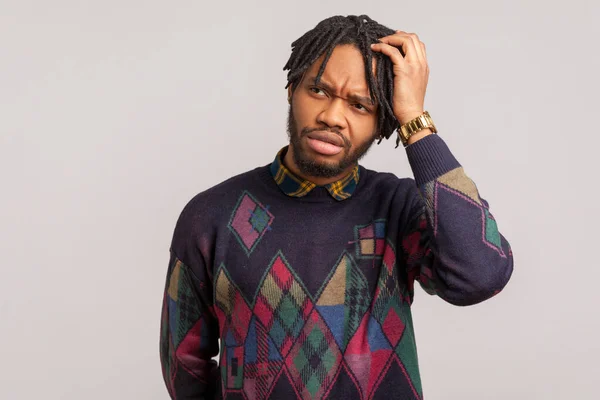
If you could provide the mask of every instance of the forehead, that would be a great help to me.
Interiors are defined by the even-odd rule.
[[[331,56],[328,61],[321,79],[340,88],[345,87],[354,91],[360,91],[366,93],[368,90],[367,80],[365,70],[365,62],[361,53],[356,46],[349,44],[335,46]],[[325,54],[323,54],[309,67],[305,74],[305,77],[316,77],[321,66],[325,58]],[[372,69],[373,74],[375,74],[375,58],[373,58]]]

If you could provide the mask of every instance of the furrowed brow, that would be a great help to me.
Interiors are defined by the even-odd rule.
[[[361,96],[353,93],[348,96],[348,100],[356,102],[370,105],[377,105],[377,101],[373,104],[371,102],[371,98],[369,97]],[[333,86],[327,82],[320,79],[319,85],[325,89],[330,92],[334,92],[336,91]],[[312,84],[316,84],[316,76],[308,79]]]

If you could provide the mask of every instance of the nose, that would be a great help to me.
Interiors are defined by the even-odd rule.
[[[336,128],[340,130],[344,129],[346,126],[344,111],[344,100],[337,98],[335,98],[330,101],[327,104],[319,114],[318,113],[317,120],[318,122],[326,125],[330,128]]]

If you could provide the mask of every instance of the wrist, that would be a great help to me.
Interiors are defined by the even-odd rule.
[[[424,113],[424,109],[416,109],[418,110],[403,112],[402,114],[396,115],[396,119],[397,119],[400,125],[402,125],[416,118]]]
[[[408,145],[410,145],[429,135],[433,134],[433,133],[430,128],[425,128],[413,134],[408,140],[407,146]]]
[[[413,112],[403,114],[401,120],[409,119],[402,123],[398,129],[398,138],[397,145],[401,140],[405,147],[410,145],[427,136],[437,132],[434,124],[428,112],[424,111],[420,112],[418,110]]]

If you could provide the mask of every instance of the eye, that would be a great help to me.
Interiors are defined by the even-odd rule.
[[[325,94],[325,93],[321,88],[315,87],[310,87],[309,90],[314,93],[318,95]]]
[[[366,108],[366,107],[359,103],[355,103],[357,104],[354,104],[354,107],[358,109],[360,111],[366,112],[370,112],[370,110]]]

